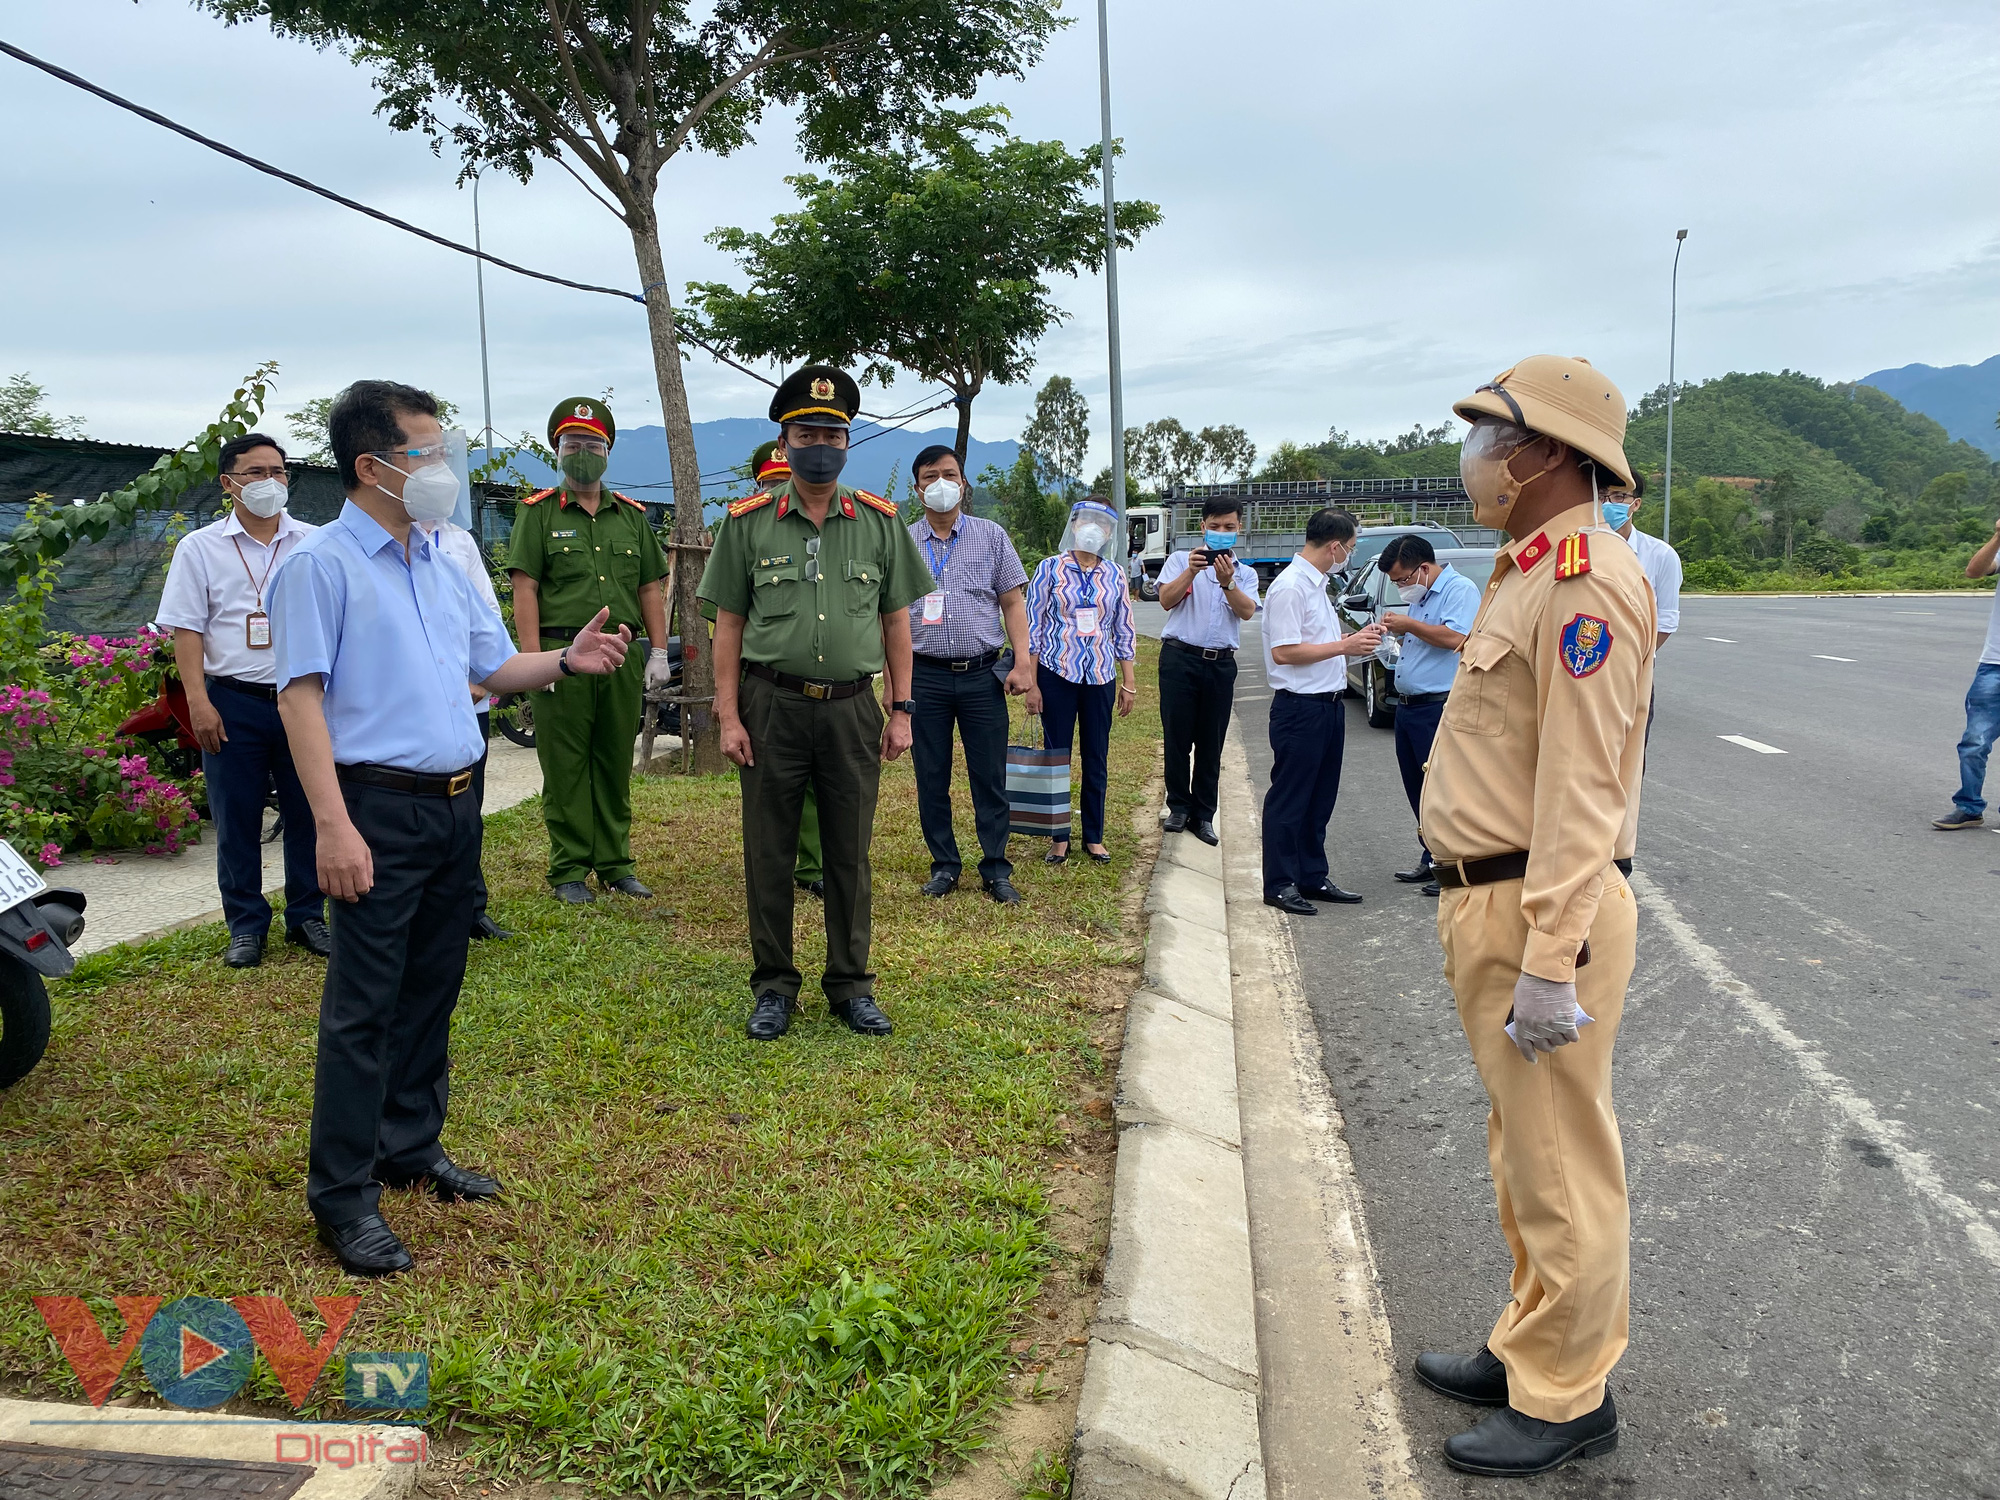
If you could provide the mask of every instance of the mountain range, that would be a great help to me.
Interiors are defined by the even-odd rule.
[[[1973,444],[1995,459],[2000,459],[2000,429],[1995,426],[1996,413],[2000,413],[2000,354],[1975,365],[1959,365],[1941,368],[1919,363],[1878,371],[1863,377],[1860,383],[1875,387],[1896,398],[1905,408],[1927,415],[1940,424],[1952,438]]]

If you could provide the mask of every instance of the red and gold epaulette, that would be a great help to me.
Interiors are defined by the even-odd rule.
[[[762,491],[733,502],[728,506],[728,515],[732,518],[740,517],[770,502],[776,491]]]
[[[1539,533],[1515,554],[1515,564],[1523,574],[1528,573],[1545,557],[1549,554],[1550,546],[1546,533]]]
[[[525,505],[533,505],[557,492],[554,488],[548,488],[521,499],[519,503]]]
[[[893,517],[901,514],[895,503],[885,498],[863,490],[855,489],[853,492],[856,498],[876,509]]]
[[[1557,562],[1555,576],[1558,580],[1565,580],[1589,573],[1591,569],[1587,538],[1579,531],[1566,537],[1557,545]]]
[[[613,497],[644,513],[645,508],[644,503],[622,493],[613,491]]]

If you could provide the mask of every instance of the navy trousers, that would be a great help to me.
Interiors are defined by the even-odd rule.
[[[1406,793],[1414,814],[1419,817],[1424,771],[1441,719],[1444,702],[1418,704],[1398,703],[1395,713],[1394,740],[1399,768]],[[1425,864],[1430,863],[1430,854],[1419,835]]]
[[[1326,830],[1337,800],[1344,747],[1344,707],[1337,694],[1302,695],[1280,688],[1274,695],[1269,716],[1269,739],[1274,755],[1271,782],[1264,799],[1262,817],[1263,882],[1267,896],[1289,885],[1305,891],[1330,883],[1325,844]]]
[[[210,700],[220,716],[227,738],[216,753],[203,753],[203,767],[217,847],[217,877],[224,913],[232,937],[267,933],[273,913],[263,890],[262,831],[267,792],[274,781],[282,816],[286,895],[285,926],[293,931],[308,919],[324,917],[324,901],[317,882],[315,821],[298,777],[275,701],[210,682]]]
[[[1116,683],[1094,684],[1071,683],[1038,662],[1038,684],[1044,703],[1042,718],[1046,747],[1069,751],[1081,723],[1080,782],[1073,782],[1078,794],[1071,798],[1081,810],[1082,838],[1086,845],[1103,843],[1104,812],[1108,780],[1108,742],[1115,703]],[[1067,830],[1052,841],[1065,843],[1070,836]]]
[[[1004,688],[989,665],[956,672],[919,655],[913,665],[912,759],[916,778],[921,829],[930,853],[932,874],[961,875],[962,861],[953,826],[952,788],[954,724],[963,743],[981,858],[978,871],[983,882],[1011,878],[1013,866],[1006,856],[1010,813],[1006,787],[1006,756],[1010,720]]]

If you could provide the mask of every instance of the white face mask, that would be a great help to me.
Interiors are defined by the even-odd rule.
[[[405,471],[378,458],[385,466],[405,474],[406,480],[401,501],[413,521],[440,521],[449,517],[457,506],[460,490],[458,478],[449,465],[441,463],[428,465],[413,472]]]
[[[947,512],[959,506],[962,491],[956,482],[941,478],[932,482],[922,493],[923,503],[928,510],[939,513]]]
[[[1102,556],[1109,539],[1109,531],[1101,526],[1093,525],[1085,525],[1077,528],[1074,534],[1075,545],[1077,550],[1096,556]]]
[[[236,496],[237,503],[250,513],[261,518],[273,517],[286,507],[288,496],[287,486],[283,481],[267,478],[253,481],[242,485]]]
[[[1428,591],[1428,586],[1418,578],[1413,578],[1411,582],[1397,587],[1401,602],[1412,605],[1420,601]]]

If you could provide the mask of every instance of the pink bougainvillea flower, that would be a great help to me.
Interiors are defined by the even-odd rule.
[[[47,868],[53,868],[62,865],[60,846],[53,842],[46,842],[38,853],[38,860]]]

